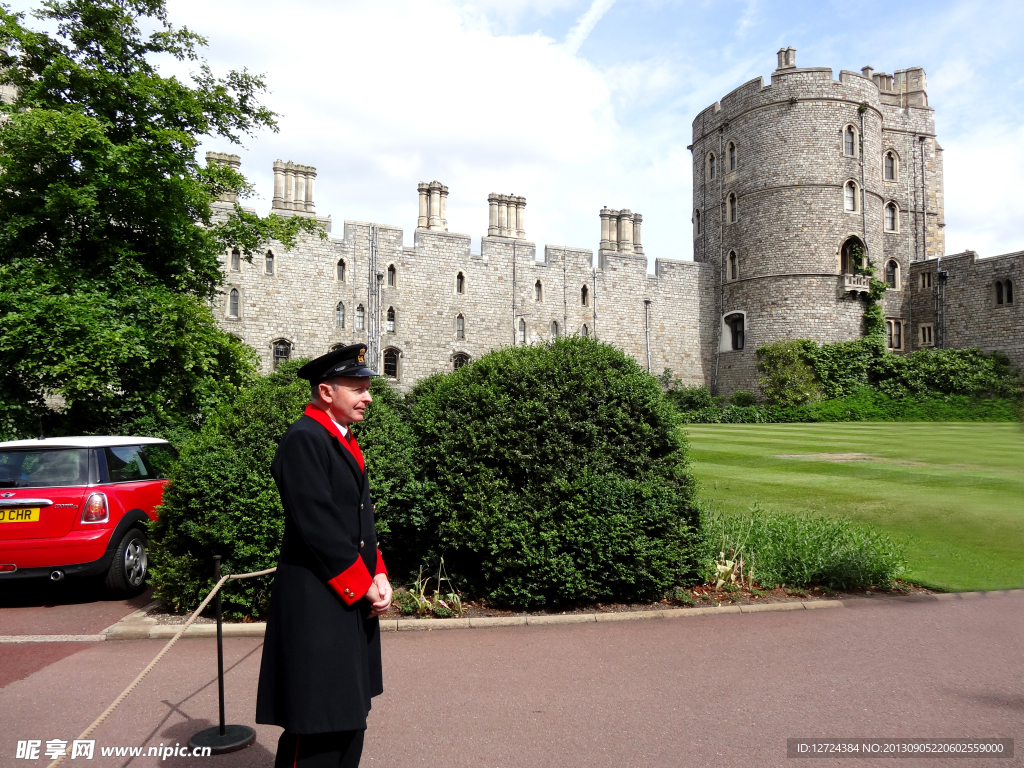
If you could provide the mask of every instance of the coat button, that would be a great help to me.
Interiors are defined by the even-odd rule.
[[[363,510],[364,508],[364,504],[361,503],[360,505],[360,509]]]
[[[365,542],[361,540],[360,543],[360,548],[363,548],[365,543]]]

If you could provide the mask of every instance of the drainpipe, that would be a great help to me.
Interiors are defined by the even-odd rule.
[[[718,395],[719,362],[720,364],[722,326],[724,321],[724,273],[725,267],[724,262],[724,220],[726,213],[724,206],[722,175],[721,171],[722,149],[724,126],[719,128],[719,151],[716,158],[716,172],[718,176],[719,184],[718,200],[720,231],[719,241],[720,251],[719,265],[720,281],[719,304],[719,316],[718,346],[716,354],[713,394]]]
[[[860,117],[860,153],[861,187],[862,233],[863,240],[865,247],[865,260],[869,251],[866,230],[866,198],[865,177],[864,146],[865,114],[867,110],[867,106],[865,102],[859,107]],[[862,268],[867,265],[861,264]]]
[[[647,365],[648,373],[651,374],[651,352],[650,347],[649,324],[650,314],[649,310],[651,302],[651,299],[644,299],[645,307],[645,333],[646,347]]]

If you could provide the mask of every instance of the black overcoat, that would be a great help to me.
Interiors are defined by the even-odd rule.
[[[367,477],[356,454],[338,440],[344,439],[323,412],[311,408],[284,433],[271,467],[285,510],[285,529],[272,592],[258,687],[256,722],[281,726],[290,732],[302,734],[365,729],[372,697],[383,693],[379,620],[366,618],[371,606],[364,596],[374,573],[385,572],[379,557]]]

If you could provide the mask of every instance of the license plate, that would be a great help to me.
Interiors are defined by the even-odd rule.
[[[7,508],[5,509],[0,509],[0,523],[17,523],[38,522],[40,519],[40,508]]]

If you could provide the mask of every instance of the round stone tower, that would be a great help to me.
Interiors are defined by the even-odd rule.
[[[843,71],[835,81],[830,68],[796,68],[794,48],[780,50],[778,66],[766,87],[761,77],[744,84],[698,115],[693,123],[694,259],[717,265],[719,318],[715,377],[709,383],[718,394],[757,389],[756,350],[763,344],[806,337],[821,343],[859,339],[863,334],[864,295],[870,283],[855,267],[871,261],[878,279],[884,279],[888,251],[899,255],[895,291],[885,299],[885,315],[901,315],[904,281],[909,274],[907,238],[896,241],[886,235],[898,233],[907,209],[894,201],[901,186],[883,165],[883,153],[892,141],[885,134],[886,111],[898,112],[884,102],[877,75]],[[889,204],[897,206],[887,222],[884,209]]]

